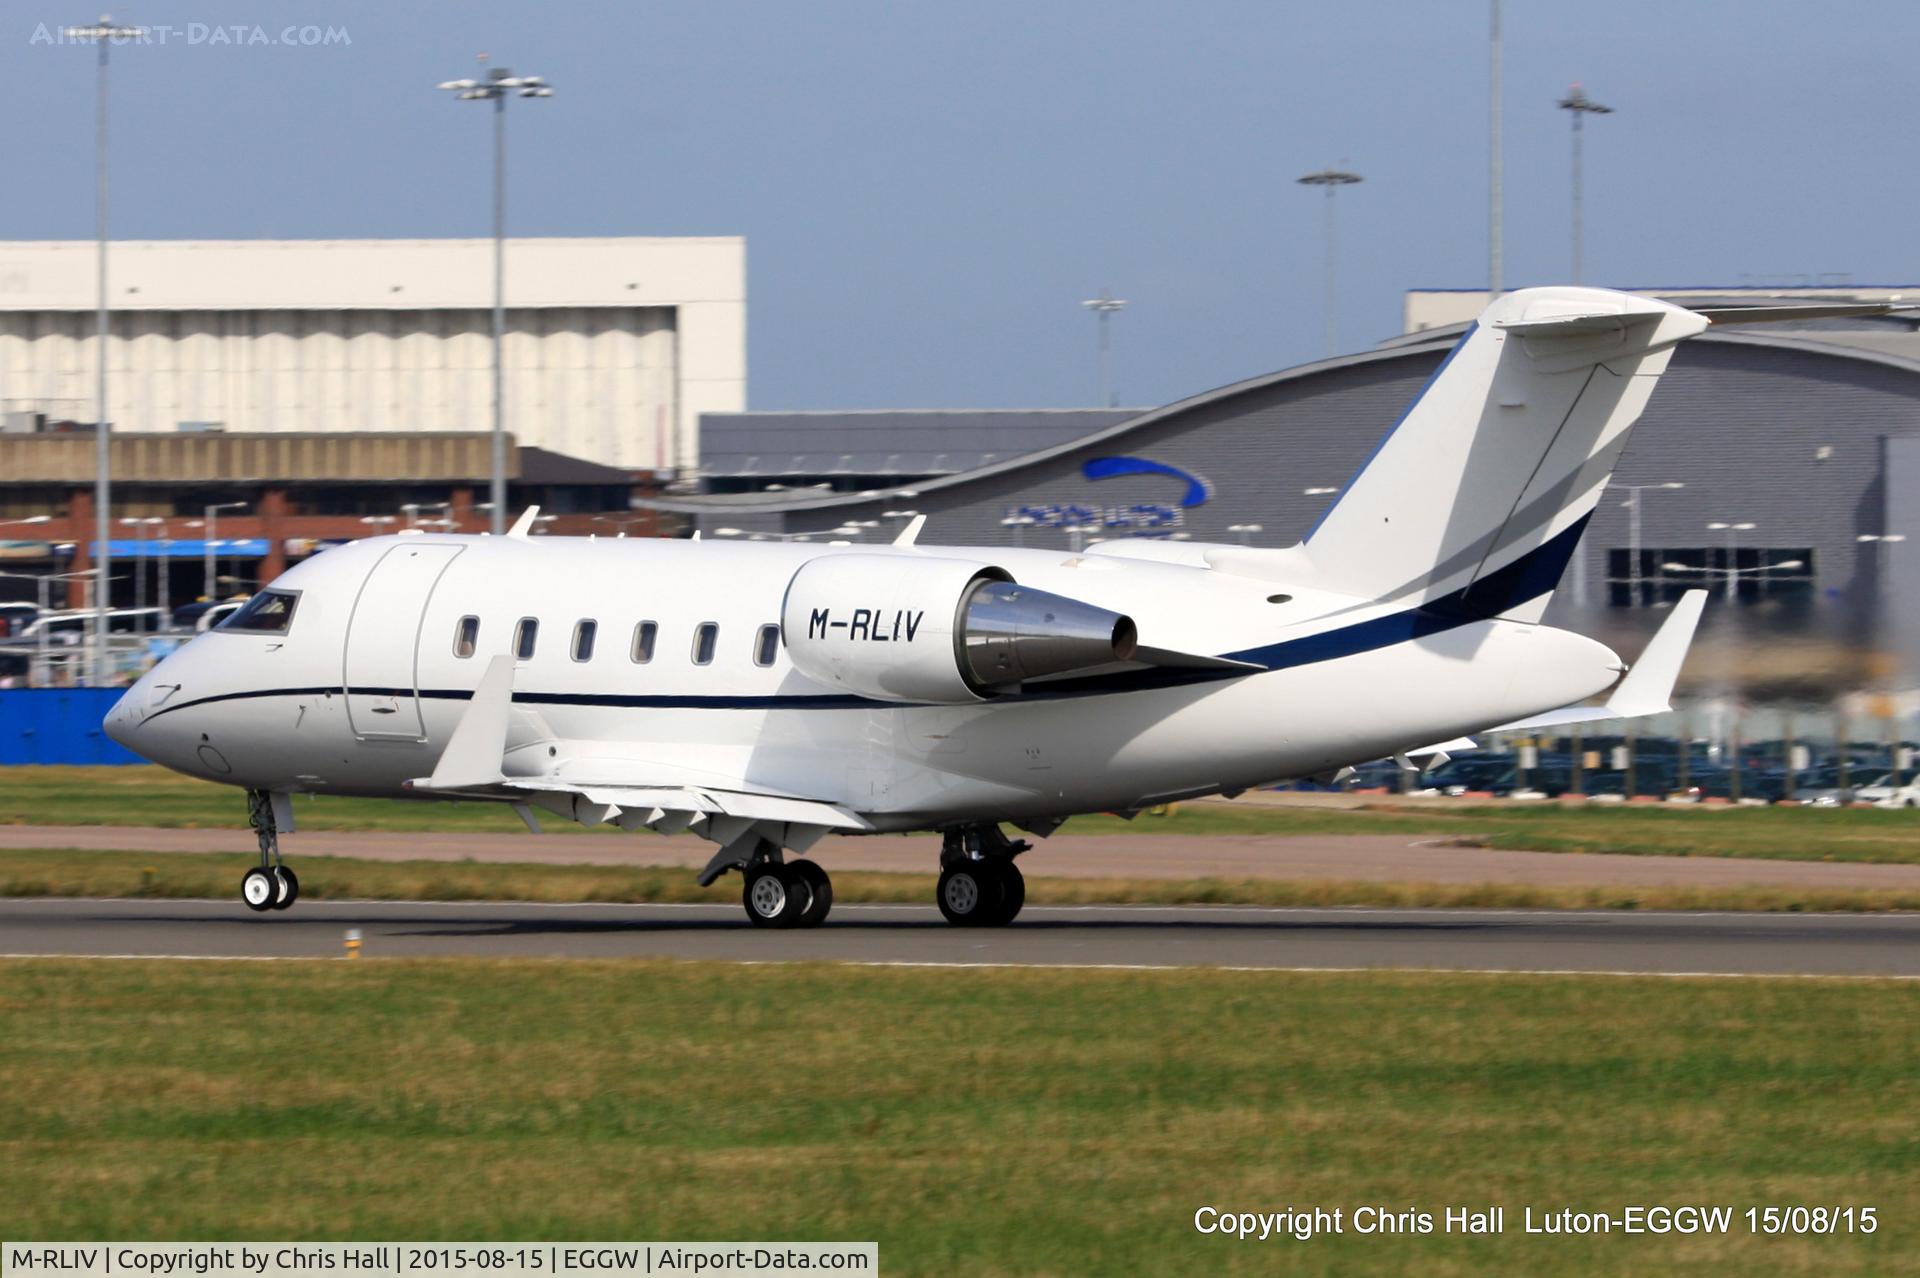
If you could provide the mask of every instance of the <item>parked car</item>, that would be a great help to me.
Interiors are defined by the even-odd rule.
[[[95,614],[93,610],[73,610],[47,613],[37,618],[18,635],[21,644],[37,644],[44,633],[50,645],[61,647],[78,646],[86,641]],[[166,618],[164,612],[157,608],[115,609],[107,612],[107,626],[109,634],[160,633]]]
[[[1920,808],[1920,771],[1888,772],[1857,788],[1854,793],[1855,800],[1870,803],[1879,808],[1890,809],[1909,809]]]
[[[0,602],[0,639],[18,637],[38,617],[40,610],[37,604],[26,602]]]

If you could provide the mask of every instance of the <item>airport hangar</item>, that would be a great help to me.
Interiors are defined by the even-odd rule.
[[[109,247],[109,420],[116,430],[148,432],[218,426],[233,432],[431,432],[485,429],[491,425],[493,248],[491,240],[119,241]],[[698,415],[745,405],[745,247],[741,238],[510,238],[505,245],[505,419],[522,444],[629,470],[684,473],[696,465]],[[0,407],[16,427],[36,419],[92,424],[95,412],[95,243],[0,242]]]
[[[648,499],[713,536],[879,541],[891,537],[911,511],[930,518],[925,540],[944,544],[1077,546],[1101,538],[1140,536],[1281,546],[1297,543],[1412,400],[1485,300],[1484,292],[1432,291],[1407,296],[1407,332],[1372,349],[1260,376],[1154,409],[1107,412],[710,413],[703,421],[702,497]],[[1681,346],[1630,443],[1555,602],[1558,613],[1589,611],[1579,622],[1631,652],[1681,590],[1706,585],[1721,599],[1730,565],[1746,641],[1774,633],[1837,641],[1765,661],[1748,687],[1777,682],[1785,693],[1912,685],[1914,616],[1893,613],[1920,600],[1920,320],[1900,316],[1720,328]],[[1919,288],[1641,290],[1695,305],[1900,299]],[[1632,500],[1640,503],[1636,569]],[[1027,447],[1008,437],[1010,425],[1027,431]],[[1908,653],[1905,677],[1888,669]],[[1710,522],[1753,526],[1711,531]]]
[[[115,554],[133,566],[116,571],[115,604],[202,593],[205,507],[218,504],[219,593],[268,577],[316,547],[425,519],[484,529],[492,387],[491,240],[332,241],[126,241],[110,245],[109,413],[113,428]],[[672,481],[697,467],[699,414],[745,406],[745,248],[739,237],[509,239],[506,244],[505,381],[511,502],[539,502],[558,516],[543,532],[651,532],[654,523],[628,517],[630,492]],[[30,576],[84,571],[90,562],[95,402],[95,243],[0,242],[0,558],[6,571]],[[34,582],[2,577],[0,598],[34,598]],[[79,607],[82,585],[70,579],[60,593]]]

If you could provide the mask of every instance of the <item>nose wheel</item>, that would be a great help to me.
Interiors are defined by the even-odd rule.
[[[248,791],[249,819],[259,844],[259,864],[244,873],[241,884],[241,899],[252,911],[287,910],[299,897],[299,881],[294,872],[282,863],[278,843],[278,833],[271,795],[263,791]]]

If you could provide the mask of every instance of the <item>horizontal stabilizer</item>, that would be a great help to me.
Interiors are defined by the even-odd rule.
[[[1496,731],[1522,730],[1646,716],[1669,712],[1674,688],[1704,608],[1708,592],[1696,589],[1685,593],[1604,705],[1572,706],[1496,727]]]
[[[1659,312],[1595,312],[1537,319],[1496,322],[1494,328],[1523,337],[1548,337],[1621,332],[1630,324],[1651,323],[1660,318]]]
[[[1786,321],[1875,316],[1920,310],[1916,304],[1882,304],[1785,305],[1781,306],[1743,306],[1712,308],[1694,308],[1694,313],[1705,317],[1716,326],[1735,324],[1767,323]]]

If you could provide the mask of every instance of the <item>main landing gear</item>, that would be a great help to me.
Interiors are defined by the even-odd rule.
[[[750,920],[755,926],[773,928],[817,927],[824,922],[831,908],[833,896],[830,878],[818,864],[805,858],[786,863],[778,859],[779,850],[769,843],[762,843],[755,858],[744,870],[743,905]]]
[[[278,844],[278,831],[271,795],[267,791],[248,790],[249,821],[258,839],[260,864],[246,872],[242,879],[241,894],[243,902],[253,911],[286,910],[297,900],[299,892],[298,876],[283,864]]]
[[[946,920],[957,926],[984,927],[1006,926],[1020,913],[1025,897],[1024,878],[1013,859],[1031,846],[1024,840],[1009,840],[996,823],[954,827],[944,831],[935,901]],[[742,905],[752,925],[767,928],[804,928],[822,925],[831,909],[834,891],[827,873],[810,859],[783,861],[781,847],[761,838],[745,853],[746,839],[719,851],[700,878],[704,886],[732,868],[743,873]]]
[[[1009,840],[996,824],[955,827],[944,832],[941,856],[941,872],[936,891],[936,902],[946,921],[957,926],[1002,927],[1013,921],[1024,905],[1025,881],[1013,859],[1032,845],[1023,840]]]

